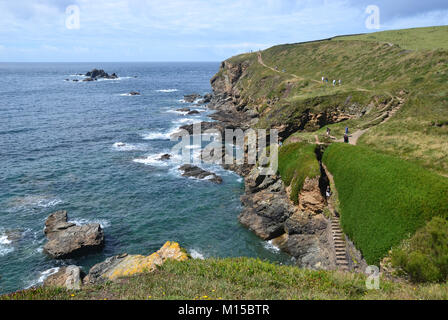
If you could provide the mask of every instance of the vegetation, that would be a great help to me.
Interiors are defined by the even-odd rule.
[[[388,31],[353,36],[335,37],[334,40],[359,40],[375,42],[386,42],[396,44],[405,49],[412,50],[429,50],[437,48],[444,49],[448,49],[448,26],[441,26],[439,27],[435,27],[417,28],[400,30]]]
[[[377,153],[366,148],[342,144],[333,144],[324,153],[323,161],[333,175],[339,196],[342,227],[360,250],[369,264],[377,264],[387,253],[392,247],[397,245],[413,234],[434,216],[448,217],[448,179],[430,172],[416,165],[391,156]]]
[[[298,196],[307,177],[311,178],[320,177],[320,167],[316,157],[316,145],[300,142],[285,145],[280,148],[279,153],[279,172],[286,186],[291,186],[291,192],[290,197],[293,202],[297,204],[298,202]]]
[[[40,288],[22,291],[0,297],[2,300],[17,299],[44,300],[48,299],[73,300],[107,300],[124,299],[155,300],[177,299],[194,300],[255,300],[298,299],[302,300],[319,299],[382,299],[386,300],[395,299],[448,299],[448,284],[422,285],[412,285],[404,283],[396,283],[381,279],[379,290],[366,290],[366,279],[364,275],[326,271],[317,271],[305,270],[290,266],[281,266],[248,258],[226,259],[189,260],[182,262],[168,261],[159,269],[153,273],[120,279],[117,283],[106,283],[101,285],[84,287],[81,291],[69,291],[58,288]]]
[[[258,62],[258,53],[246,54],[229,59],[231,63],[244,65],[246,71],[235,85],[240,91],[242,100],[250,106],[257,109],[261,116],[258,127],[265,128],[287,125],[290,129],[286,137],[293,133],[314,132],[328,126],[332,129],[332,134],[339,138],[343,133],[343,126],[348,125],[354,129],[373,128],[362,136],[358,143],[384,153],[395,155],[443,175],[448,175],[448,143],[448,88],[446,84],[448,80],[448,27],[427,28],[391,31],[358,36],[338,37],[331,40],[276,46],[261,52],[263,62],[267,67]],[[403,91],[405,103],[389,122],[383,124],[378,118],[384,105],[382,101],[394,101]],[[348,122],[334,124],[330,121],[311,122],[307,114],[342,113],[354,115]],[[342,86],[321,83],[322,76],[332,79],[342,79]]]
[[[397,248],[392,250],[391,257],[392,265],[397,268],[403,273],[409,276],[412,281],[417,282],[446,282],[448,279],[448,221],[439,217],[434,217],[425,227],[421,229],[410,239],[405,241]]]

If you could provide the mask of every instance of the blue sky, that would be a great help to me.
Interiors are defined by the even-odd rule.
[[[266,48],[277,44],[298,42],[325,38],[341,34],[363,33],[377,31],[367,29],[365,23],[368,16],[365,9],[370,5],[376,5],[380,10],[381,30],[439,25],[448,25],[448,0],[252,0],[15,0],[0,0],[0,61],[220,61],[239,53]],[[66,24],[67,16],[66,7],[76,5],[80,9],[79,29],[67,29]]]

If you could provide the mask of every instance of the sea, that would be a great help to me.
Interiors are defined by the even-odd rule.
[[[213,112],[204,107],[184,102],[184,95],[195,93],[204,94],[211,92],[210,79],[219,69],[219,63],[0,63],[0,293],[7,293],[41,284],[48,275],[67,265],[80,265],[86,273],[91,266],[111,256],[123,253],[148,255],[157,250],[167,241],[177,241],[196,259],[248,256],[283,264],[292,263],[291,258],[280,251],[269,242],[262,241],[251,232],[240,225],[237,218],[242,209],[239,197],[244,193],[244,182],[241,177],[216,165],[200,165],[224,178],[221,185],[206,181],[182,177],[177,156],[168,161],[159,160],[162,155],[168,153],[177,142],[170,141],[170,135],[182,125],[211,120],[207,117]],[[43,231],[47,215],[59,210],[67,210],[70,221],[77,224],[98,223],[104,228],[106,243],[103,251],[76,259],[64,260],[53,260],[42,251],[46,241]],[[94,68],[103,69],[110,74],[117,72],[119,79],[90,82],[73,81]],[[187,115],[176,110],[187,107],[201,112],[196,115]],[[201,147],[192,145],[192,157],[197,156]],[[141,95],[132,97],[130,91],[139,91]]]

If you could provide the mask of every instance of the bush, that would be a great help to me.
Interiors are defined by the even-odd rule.
[[[300,192],[307,177],[314,178],[320,176],[320,167],[315,153],[316,145],[302,142],[285,145],[279,149],[279,172],[286,186],[291,186],[291,193],[290,198],[296,205],[298,202],[298,195]]]
[[[391,256],[392,265],[409,276],[412,281],[417,282],[445,282],[448,278],[448,220],[438,217],[434,217],[426,226],[418,231],[411,239],[407,240],[400,246],[392,251]]]
[[[393,247],[398,245],[436,216],[448,217],[448,179],[433,173],[414,164],[391,156],[380,154],[363,147],[338,143],[332,145],[325,151],[323,159],[329,170],[333,174],[339,197],[342,227],[360,250],[369,264],[377,264],[389,251]]]

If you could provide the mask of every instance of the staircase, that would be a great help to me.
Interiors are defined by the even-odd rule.
[[[336,258],[336,263],[339,269],[343,271],[349,271],[349,267],[347,258],[347,254],[345,238],[344,234],[340,227],[340,221],[338,216],[333,215],[331,222],[333,242],[334,243]]]

